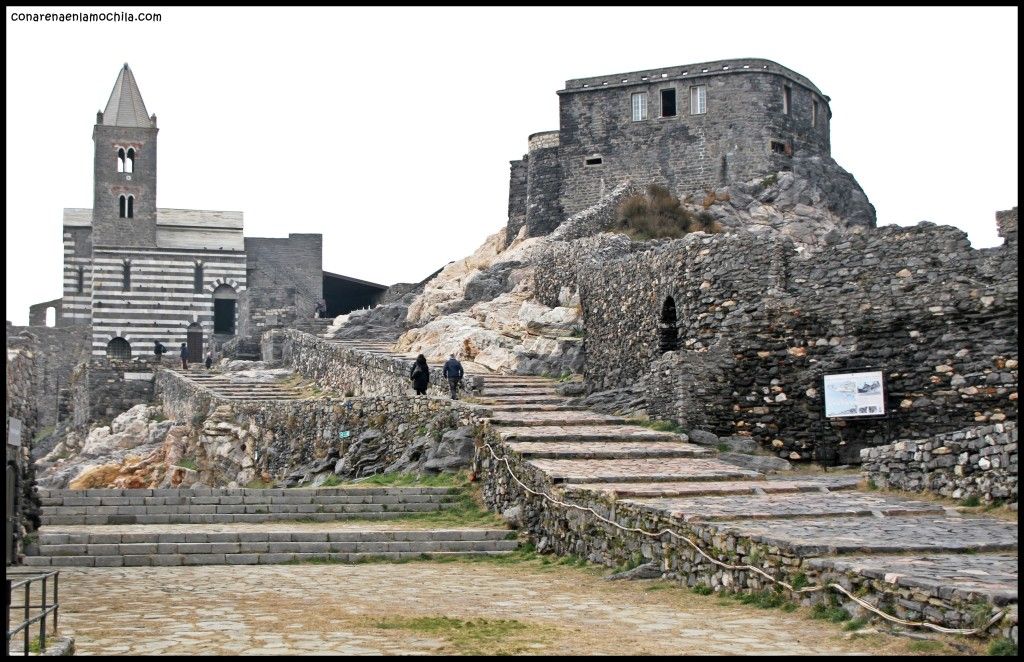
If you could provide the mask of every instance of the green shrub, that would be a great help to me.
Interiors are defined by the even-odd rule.
[[[621,202],[617,210],[617,227],[632,239],[642,241],[657,238],[677,238],[694,231],[719,232],[720,229],[712,216],[706,212],[694,214],[683,208],[679,200],[663,187],[656,185],[652,185],[647,188],[646,194],[630,196]]]
[[[802,573],[797,574],[793,580],[792,585],[794,590],[799,590],[809,585],[809,583],[806,574],[801,572]]]
[[[187,458],[182,458],[177,462],[177,466],[181,467],[195,471],[199,469],[195,458],[189,457]]]
[[[714,591],[711,587],[704,584],[698,584],[692,587],[693,592],[699,595],[709,595]]]
[[[768,176],[761,180],[760,184],[762,189],[768,188],[776,184],[778,180],[777,174],[773,174]]]
[[[1012,656],[1016,657],[1018,654],[1018,645],[1008,638],[1000,638],[990,642],[986,653],[991,656]]]
[[[843,630],[848,631],[853,631],[858,630],[864,627],[868,622],[868,620],[864,618],[856,618],[851,620],[844,624]]]
[[[811,610],[811,619],[827,620],[831,622],[837,623],[849,620],[851,618],[848,612],[840,607],[824,605],[820,603],[813,606]]]
[[[976,495],[972,495],[960,501],[959,505],[963,507],[976,507],[981,505],[980,498]]]
[[[753,605],[763,609],[776,608],[786,604],[785,598],[780,594],[774,591],[766,590],[757,592],[740,594],[737,599],[742,603]]]

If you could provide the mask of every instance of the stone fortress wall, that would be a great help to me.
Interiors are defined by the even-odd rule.
[[[632,243],[623,235],[608,235],[552,243],[535,274],[539,301],[551,307],[578,291],[586,330],[584,376],[591,391],[632,387],[646,399],[646,412],[653,418],[673,419],[723,435],[746,434],[788,459],[818,459],[827,463],[858,461],[860,449],[899,438],[925,437],[978,424],[1017,419],[1017,249],[1014,210],[998,214],[1006,243],[996,248],[972,249],[965,233],[955,228],[924,223],[914,227],[889,226],[841,236],[818,252],[799,254],[786,237],[695,233],[678,240]],[[883,369],[887,384],[889,417],[883,419],[827,420],[823,414],[822,374],[871,368]],[[670,298],[674,306],[680,347],[666,353],[661,348],[662,315]]]
[[[793,169],[793,155],[830,157],[830,99],[805,77],[769,60],[734,59],[567,81],[565,89],[559,91],[560,129],[531,135],[528,155],[511,163],[508,236],[510,241],[525,224],[529,237],[547,234],[568,217],[590,207],[608,192],[627,181],[667,186],[675,195],[695,194],[780,171]],[[640,94],[644,100],[643,119],[634,119],[632,98]]]

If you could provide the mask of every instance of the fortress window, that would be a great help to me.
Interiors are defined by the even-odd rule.
[[[126,218],[126,208],[127,210],[126,196],[122,195],[119,198],[119,218]]]
[[[632,109],[632,120],[635,121],[647,120],[647,93],[643,92],[644,93],[635,93],[631,95]]]
[[[789,115],[791,111],[791,99],[792,91],[790,86],[784,86],[783,105],[783,113]]]
[[[134,196],[130,195],[127,198],[127,203],[126,218],[133,218]]]
[[[663,89],[661,92],[661,117],[669,117],[676,116],[676,89]]]
[[[661,354],[671,351],[676,351],[679,347],[679,343],[676,308],[673,297],[669,296],[665,300],[663,304],[659,326],[659,350]]]
[[[123,262],[122,273],[122,287],[123,291],[130,291],[131,287],[131,263],[128,259]]]
[[[818,103],[816,100],[812,100],[812,109],[811,122],[813,128],[817,125],[818,107]]]
[[[690,86],[690,114],[702,114],[706,113],[706,85],[701,85],[699,86]]]
[[[117,173],[125,172],[125,151],[123,148],[119,148],[117,154]]]
[[[84,267],[78,267],[77,272],[77,293],[82,294],[84,291]]]
[[[792,147],[789,143],[777,141],[771,141],[770,145],[771,147],[771,151],[775,153],[791,156],[793,152]]]
[[[603,161],[602,157],[598,156],[593,157],[585,159],[585,165],[589,166],[602,165]]]
[[[194,274],[194,293],[201,293],[203,290],[203,266],[201,262],[197,262],[195,265]]]
[[[135,151],[132,147],[127,150],[124,167],[124,173],[133,173],[133,168],[135,155]]]

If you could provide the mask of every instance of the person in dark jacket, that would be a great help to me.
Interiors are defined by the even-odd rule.
[[[211,367],[213,362],[213,355],[212,350],[207,353],[205,361],[205,366],[208,371]]]
[[[187,348],[186,343],[182,342],[180,348],[180,356],[183,370],[188,368],[187,362],[189,353]]]
[[[157,357],[156,360],[158,364],[162,364],[162,355],[167,352],[166,348],[159,340],[154,340],[154,355]]]
[[[456,358],[454,354],[451,354],[449,359],[445,363],[443,367],[443,376],[448,379],[451,399],[457,400],[457,390],[463,376],[464,372],[460,362]]]
[[[424,354],[419,354],[410,372],[410,377],[417,395],[426,395],[426,390],[429,383],[429,369]]]

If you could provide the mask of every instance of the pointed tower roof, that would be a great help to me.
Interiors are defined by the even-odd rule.
[[[103,114],[103,125],[110,126],[152,128],[153,123],[146,110],[134,76],[126,62],[118,76]]]

